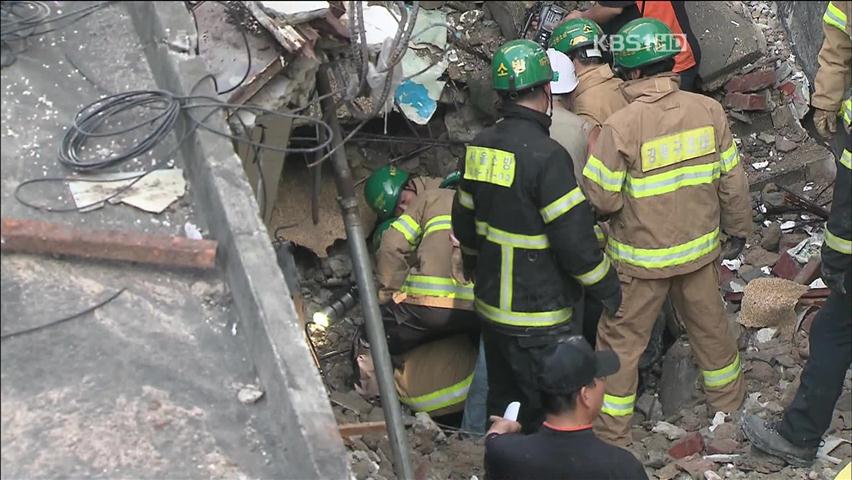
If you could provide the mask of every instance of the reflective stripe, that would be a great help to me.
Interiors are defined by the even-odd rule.
[[[615,172],[609,169],[597,158],[593,155],[590,155],[587,163],[583,171],[583,176],[587,178],[595,183],[605,190],[615,192],[620,192],[626,173],[621,171]]]
[[[824,22],[845,32],[847,19],[845,13],[832,2],[829,2],[828,6],[823,17]]]
[[[848,169],[852,169],[852,151],[848,150],[844,150],[839,160],[840,164]]]
[[[513,286],[513,280],[514,247],[507,245],[501,245],[501,262],[500,285],[500,297],[499,302],[501,310],[510,311],[512,306]]]
[[[721,153],[720,157],[721,165],[721,171],[724,175],[729,172],[739,163],[739,159],[738,150],[735,143],[732,143],[730,148]]]
[[[602,229],[599,225],[595,224],[594,227],[594,232],[597,239],[599,243],[603,243],[606,239],[605,235]]]
[[[613,416],[625,416],[632,415],[636,398],[635,394],[626,397],[622,397],[606,394],[604,396],[601,412]]]
[[[458,194],[459,204],[464,207],[473,211],[474,207],[474,200],[472,195],[458,188]]]
[[[852,240],[848,240],[838,236],[829,231],[826,226],[824,240],[826,245],[830,248],[842,254],[852,255]]]
[[[701,257],[713,251],[719,244],[719,227],[711,232],[688,242],[670,248],[649,249],[633,247],[619,242],[610,237],[607,246],[607,251],[612,258],[633,265],[646,268],[662,268],[684,264]]]
[[[540,312],[518,312],[502,310],[492,306],[477,298],[475,301],[475,307],[477,311],[487,319],[496,323],[512,326],[523,327],[548,327],[564,323],[571,320],[572,312],[572,308],[566,308],[554,311]]]
[[[426,224],[423,235],[427,235],[434,232],[444,230],[449,230],[452,228],[451,219],[451,215],[439,215],[430,219]]]
[[[455,384],[428,394],[415,397],[400,397],[400,401],[416,412],[430,412],[461,403],[465,401],[473,378],[473,373],[461,381]]]
[[[552,202],[540,210],[541,215],[545,223],[549,223],[570,210],[583,201],[585,197],[579,187],[575,187],[574,189]]]
[[[852,124],[852,98],[849,98],[842,103],[840,114],[847,128],[849,128]]]
[[[475,221],[477,234],[485,236],[487,240],[500,245],[508,245],[516,248],[531,249],[545,249],[549,248],[549,242],[546,235],[528,235],[516,234],[504,231],[491,226],[484,221]]]
[[[713,163],[683,167],[663,173],[642,178],[627,177],[626,192],[634,198],[648,197],[673,192],[683,187],[706,184],[710,184],[720,178],[720,167],[718,162]]]
[[[608,272],[610,267],[610,262],[608,257],[604,255],[602,260],[595,268],[590,271],[575,277],[583,286],[590,286],[595,284],[602,280]]]
[[[707,155],[716,151],[715,139],[715,130],[712,125],[683,131],[677,133],[656,138],[643,143],[640,148],[641,166],[643,172],[665,167],[687,160]]]
[[[391,227],[399,231],[406,239],[411,244],[416,244],[419,238],[421,232],[420,227],[416,221],[407,214],[403,214],[392,223]]]
[[[710,371],[703,371],[704,381],[705,386],[713,388],[721,387],[734,381],[741,374],[741,364],[738,352],[733,362],[727,366],[721,369]]]
[[[474,299],[473,284],[462,285],[450,278],[434,276],[418,275],[409,274],[400,290],[404,292],[416,295],[449,298],[454,298],[471,301]]]

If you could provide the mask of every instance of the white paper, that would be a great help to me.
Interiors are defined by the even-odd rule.
[[[765,168],[769,165],[769,161],[763,161],[761,162],[756,162],[751,164],[754,169],[759,170]]]
[[[161,213],[170,205],[185,194],[186,188],[186,183],[181,169],[158,169],[146,175],[121,194],[109,200],[110,203],[124,203],[152,213]],[[144,172],[122,172],[88,176],[87,179],[102,180],[102,182],[80,181],[69,181],[68,185],[77,207],[95,203],[104,199],[124,188]],[[97,204],[92,209],[100,208],[104,204]]]
[[[816,289],[827,288],[827,286],[824,282],[822,278],[818,278],[809,284],[809,288]]]
[[[792,229],[796,226],[796,222],[794,221],[786,221],[781,224],[781,230],[788,230]]]

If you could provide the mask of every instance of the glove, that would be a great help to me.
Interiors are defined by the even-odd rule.
[[[836,113],[829,111],[816,108],[813,118],[814,125],[819,135],[825,139],[830,138],[836,131]]]
[[[737,258],[742,252],[745,246],[746,239],[741,237],[734,237],[732,236],[724,243],[722,251],[722,255],[723,259],[731,260]]]
[[[604,307],[611,316],[615,316],[619,310],[622,302],[622,294],[621,289],[619,284],[619,287],[615,294],[611,295],[607,298],[601,299],[601,301]]]
[[[821,276],[825,284],[829,287],[832,292],[836,292],[842,295],[846,295],[845,282],[845,272],[835,270],[823,263],[821,267]]]

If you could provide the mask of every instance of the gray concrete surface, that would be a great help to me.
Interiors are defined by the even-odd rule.
[[[699,72],[705,91],[711,91],[717,89],[744,66],[752,62],[765,53],[765,37],[752,23],[751,19],[746,19],[732,9],[724,2],[685,2],[692,30],[697,37],[701,48],[702,56]]]
[[[189,177],[196,180],[192,198],[207,212],[212,235],[220,242],[220,257],[241,319],[245,320],[243,333],[260,378],[283,420],[273,426],[286,441],[287,449],[283,451],[290,478],[346,478],[350,474],[343,447],[324,387],[310,356],[290,295],[265,228],[258,214],[258,207],[241,165],[229,141],[202,130],[188,132],[188,122],[178,122],[179,135],[189,135],[180,148],[187,161]],[[207,72],[204,61],[172,47],[194,29],[191,17],[180,2],[131,2],[124,4],[130,14],[157,83],[162,88],[184,95],[192,91],[204,95],[214,95],[212,80],[201,81]],[[222,117],[212,117],[210,125],[221,130],[227,128]]]
[[[109,93],[156,86],[141,43],[124,6],[114,5],[58,32],[30,42],[13,65],[2,69],[2,173],[0,177],[3,216],[38,219],[70,225],[180,235],[187,220],[220,241],[220,271],[206,274],[188,271],[166,271],[134,265],[75,261],[3,254],[0,329],[4,334],[44,323],[87,308],[124,286],[128,290],[98,311],[44,331],[2,340],[2,423],[1,478],[346,478],[349,470],[325,392],[298,329],[293,308],[265,231],[257,218],[257,208],[229,142],[201,138],[234,164],[227,168],[195,169],[183,159],[187,150],[174,151],[174,135],[152,153],[120,169],[137,171],[166,156],[187,173],[188,193],[161,215],[148,214],[124,205],[114,205],[89,213],[56,214],[33,210],[18,203],[12,196],[15,187],[27,178],[69,174],[56,161],[56,151],[65,129],[81,106]],[[70,206],[70,194],[65,184],[38,185],[26,191],[27,198],[57,206]],[[232,188],[213,216],[199,198],[209,194],[213,177]],[[257,404],[243,405],[237,399],[238,386],[255,383],[267,392]],[[242,218],[238,233],[229,231],[222,213]],[[81,2],[49,4],[65,11],[83,6]],[[242,243],[221,238],[233,235],[245,238]],[[234,284],[235,270],[244,268],[240,281]],[[257,328],[261,317],[268,323],[265,331]],[[114,148],[103,143],[94,150]],[[334,458],[324,464],[321,454]]]
[[[777,1],[778,9],[781,22],[790,39],[792,49],[798,61],[810,82],[813,86],[818,64],[818,55],[823,39],[822,18],[827,6],[828,1]]]

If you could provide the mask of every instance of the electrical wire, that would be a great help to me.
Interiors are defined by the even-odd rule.
[[[230,93],[240,87],[248,78],[251,71],[252,61],[251,50],[247,35],[244,30],[237,25],[233,26],[242,36],[246,54],[246,68],[241,80],[227,90],[220,91],[218,81],[215,76],[212,76],[214,88],[219,95]],[[196,14],[193,7],[184,2],[192,17],[196,31],[196,40],[195,51],[196,55],[200,55],[200,33]],[[227,11],[228,5],[223,0],[214,2],[222,5]]]
[[[99,3],[69,12],[52,16],[50,8],[46,3],[38,1],[26,1],[6,2],[0,3],[2,10],[2,31],[0,31],[0,40],[5,41],[23,40],[53,32],[66,27],[110,5],[111,1]],[[27,7],[35,12],[29,17],[22,17],[14,8]],[[45,30],[36,30],[40,27],[67,19],[71,19],[68,22]]]
[[[4,340],[10,338],[40,331],[60,324],[80,317],[96,310],[111,302],[126,290],[126,288],[120,288],[119,290],[101,302],[82,311],[39,326],[5,334],[0,335],[0,340]]]

